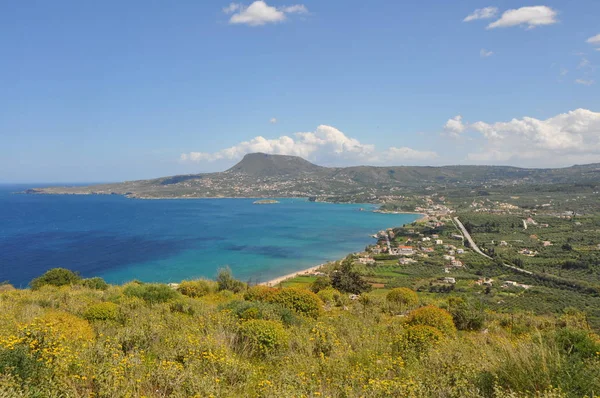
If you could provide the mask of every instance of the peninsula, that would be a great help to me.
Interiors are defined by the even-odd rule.
[[[46,187],[27,189],[26,194],[71,194],[78,195],[111,194],[123,195],[132,198],[154,199],[191,198],[217,198],[222,197],[239,198],[305,197],[313,201],[368,203],[384,203],[403,199],[407,193],[425,194],[437,188],[470,190],[482,186],[517,186],[537,184],[590,183],[600,180],[600,163],[556,169],[536,169],[501,166],[455,166],[433,167],[401,166],[381,167],[367,166],[345,167],[322,167],[296,156],[253,153],[247,155],[237,164],[224,172],[183,175],[119,183],[71,187]]]

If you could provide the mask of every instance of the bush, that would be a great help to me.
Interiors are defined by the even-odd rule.
[[[178,287],[177,290],[184,295],[190,297],[195,298],[204,296],[212,292],[211,285],[210,281],[199,279],[201,280],[187,281],[182,281]]]
[[[323,302],[331,305],[340,306],[347,305],[350,301],[347,296],[333,288],[330,287],[325,289],[318,292],[317,295]]]
[[[293,311],[280,305],[261,302],[233,301],[220,307],[223,310],[227,310],[229,311],[238,318],[243,320],[258,319],[282,321],[286,325],[291,325],[297,323],[297,317]]]
[[[331,280],[329,277],[323,276],[319,276],[310,286],[310,290],[315,293],[319,293],[318,292],[327,288],[331,287]]]
[[[320,322],[318,322],[311,330],[311,342],[312,340],[314,345],[313,349],[313,353],[317,356],[330,356],[336,346],[341,345],[336,335],[334,328],[330,326]]]
[[[262,301],[266,302],[270,301],[277,292],[278,289],[262,285],[257,285],[249,288],[244,294],[244,299],[248,301]]]
[[[102,278],[99,277],[96,277],[92,278],[84,279],[81,283],[83,286],[91,289],[102,290],[107,290],[109,286]]]
[[[130,283],[124,290],[124,295],[131,297],[138,297],[151,304],[162,303],[166,302],[175,298],[178,296],[178,292],[163,284],[146,284]]]
[[[446,335],[452,335],[456,333],[456,328],[453,322],[453,319],[450,313],[440,308],[433,306],[427,306],[416,309],[407,315],[406,322],[407,324],[412,326],[417,325],[422,325],[434,327],[442,332]]]
[[[279,304],[296,312],[309,317],[316,318],[322,313],[322,301],[317,295],[307,290],[296,288],[285,288],[280,290],[272,297],[271,302]]]
[[[245,288],[246,284],[234,278],[230,269],[227,267],[225,268],[219,269],[218,274],[216,279],[218,288],[219,291],[228,290],[237,293],[241,292]]]
[[[78,274],[71,271],[67,269],[61,268],[55,268],[49,270],[41,276],[32,280],[30,283],[31,288],[34,290],[40,289],[44,285],[60,286],[76,284],[80,282],[81,278]]]
[[[443,333],[438,329],[434,327],[425,325],[414,325],[404,329],[402,333],[398,336],[394,342],[394,349],[401,354],[411,354],[417,357],[417,358],[422,356],[439,343],[444,337]]]
[[[404,308],[409,308],[417,306],[419,303],[419,298],[416,292],[408,288],[395,288],[388,293],[386,297],[387,301],[394,304],[400,305]]]
[[[35,379],[41,379],[42,375],[45,370],[44,364],[29,355],[29,351],[25,346],[20,346],[12,349],[4,349],[0,348],[0,375],[5,374],[12,374],[18,377],[21,381],[40,382]]]
[[[595,358],[600,352],[600,338],[596,335],[592,334],[585,330],[567,328],[563,329],[559,329],[556,333],[556,340],[560,348],[568,355],[575,355],[581,358]]]
[[[276,321],[255,319],[243,323],[240,327],[238,333],[238,346],[242,349],[248,349],[253,355],[264,356],[275,353],[283,349],[288,344],[289,338],[288,334],[281,323]]]
[[[119,306],[111,302],[102,302],[91,305],[84,313],[83,317],[89,321],[96,321],[117,320],[119,316]]]
[[[468,304],[461,298],[451,298],[449,301],[449,311],[452,316],[455,325],[458,330],[479,330],[483,328],[484,322],[484,315],[482,311],[475,308]]]

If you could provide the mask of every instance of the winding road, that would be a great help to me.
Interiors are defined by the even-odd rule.
[[[481,251],[474,241],[471,236],[462,223],[457,217],[453,217],[456,224],[461,231],[463,235],[469,243],[471,248],[477,253],[489,259],[493,259]],[[502,263],[502,265],[513,270],[529,275],[533,275],[533,272],[514,266],[508,264]]]

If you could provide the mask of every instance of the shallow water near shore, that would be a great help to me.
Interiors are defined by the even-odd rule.
[[[279,199],[277,204],[255,205],[253,199],[143,200],[135,200],[117,196],[95,196],[14,195],[10,193],[28,188],[28,186],[0,186],[0,281],[7,281],[24,288],[31,279],[54,267],[63,267],[78,271],[83,277],[100,276],[112,283],[122,283],[134,279],[150,282],[176,282],[186,279],[202,277],[213,278],[219,267],[229,266],[238,279],[260,282],[290,273],[361,250],[375,240],[369,236],[383,228],[400,226],[418,219],[418,214],[374,214],[375,205],[314,203],[301,199]]]

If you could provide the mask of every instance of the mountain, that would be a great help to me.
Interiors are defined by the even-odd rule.
[[[259,178],[277,176],[296,176],[309,173],[327,172],[327,168],[316,165],[300,157],[284,155],[274,155],[262,153],[252,153],[244,156],[241,161],[226,171],[226,173],[238,173]]]
[[[431,187],[447,189],[458,188],[473,188],[485,186],[510,186],[544,184],[590,184],[597,187],[600,177],[600,164],[578,165],[566,168],[548,169],[521,168],[505,166],[449,166],[437,167],[403,166],[384,167],[362,166],[339,168],[322,167],[296,156],[272,155],[261,153],[247,154],[238,164],[223,172],[182,175],[146,180],[81,187],[55,187],[30,189],[25,193],[38,194],[117,194],[138,198],[186,198],[231,197],[263,198],[276,197],[313,197],[319,200],[366,202],[378,202],[409,193],[430,191]]]

